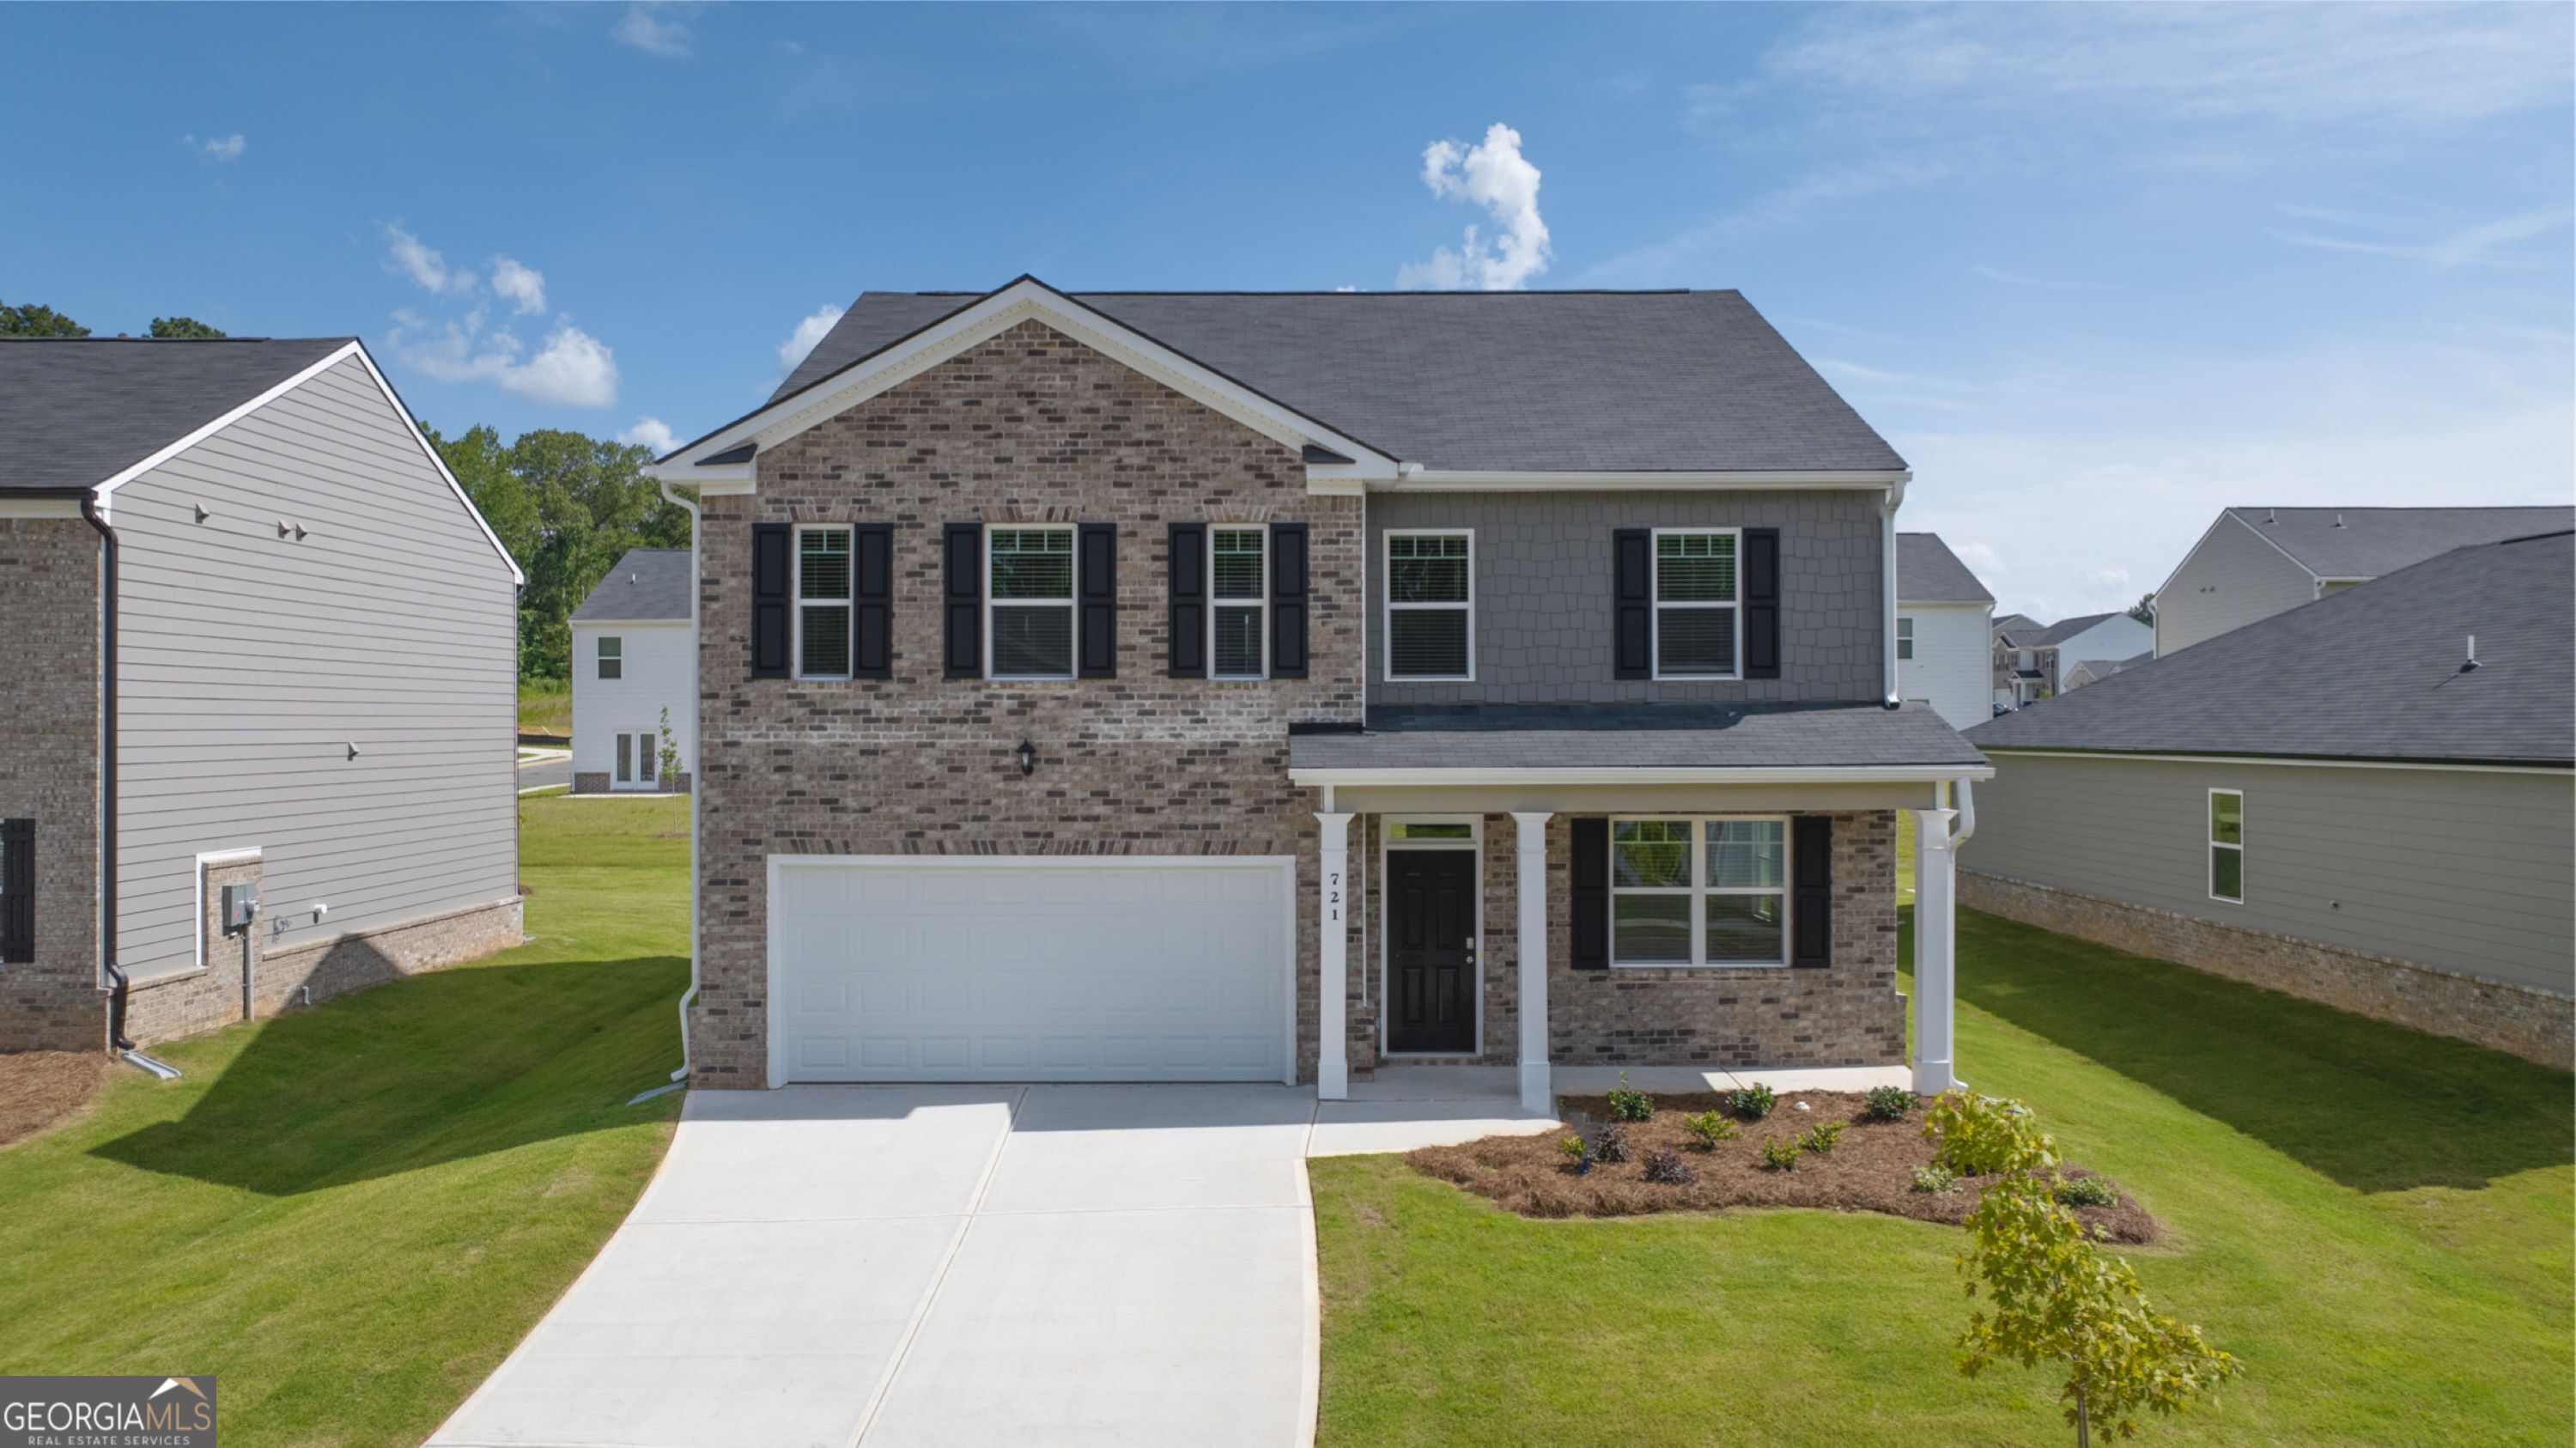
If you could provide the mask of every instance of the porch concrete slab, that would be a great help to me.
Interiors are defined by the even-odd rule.
[[[1456,1145],[1494,1135],[1542,1134],[1562,1129],[1557,1118],[1521,1111],[1514,1095],[1479,1095],[1462,1100],[1418,1099],[1362,1100],[1355,1082],[1352,1100],[1319,1103],[1307,1154],[1316,1157],[1404,1152],[1427,1146]]]
[[[1232,1207],[1302,1207],[1306,1201],[1301,1157],[1316,1104],[1311,1088],[1209,1085],[1188,1087],[1103,1085],[1032,1087],[981,1203],[982,1214]]]
[[[861,1440],[870,1448],[943,1448],[966,1444],[1044,1444],[1066,1448],[1294,1444],[1311,1428],[1311,1224],[1302,1205],[1121,1211],[1082,1210],[979,1215],[966,1235],[890,1395]]]
[[[632,1220],[645,1223],[821,1220],[964,1213],[1010,1126],[1011,1109],[1022,1093],[1017,1087],[796,1087],[772,1091],[690,1091],[680,1129],[658,1176],[635,1210]]]

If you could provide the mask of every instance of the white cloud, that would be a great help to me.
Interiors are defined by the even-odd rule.
[[[1498,121],[1490,126],[1482,142],[1469,149],[1452,140],[1435,141],[1423,153],[1422,180],[1436,197],[1467,202],[1484,208],[1499,230],[1499,239],[1490,243],[1477,224],[1465,228],[1461,249],[1437,248],[1429,261],[1400,266],[1396,283],[1405,288],[1507,290],[1525,287],[1530,279],[1546,271],[1552,259],[1551,238],[1537,206],[1541,172],[1522,155],[1520,133]]]
[[[677,58],[690,56],[692,36],[688,27],[681,19],[663,19],[654,12],[664,7],[636,4],[630,6],[609,33],[619,42],[655,55]]]
[[[182,136],[183,145],[200,152],[208,158],[221,162],[238,160],[246,151],[246,137],[239,132],[228,135],[200,138],[192,134]]]
[[[1954,554],[1970,567],[1982,580],[2008,571],[1992,547],[1980,541],[1961,541],[1945,539]]]
[[[496,295],[513,302],[515,314],[543,314],[547,311],[543,273],[526,266],[506,255],[496,255],[493,259],[491,286]]]
[[[490,381],[511,393],[548,405],[603,408],[615,405],[619,376],[611,349],[567,320],[559,322],[534,357],[526,357],[522,341],[506,330],[486,330],[484,311],[478,307],[462,318],[434,322],[408,310],[398,311],[389,343],[408,365],[440,382]]]
[[[388,242],[388,268],[406,277],[427,291],[466,293],[473,291],[475,279],[471,272],[449,268],[438,251],[424,244],[397,221],[384,224],[383,231]]]
[[[823,339],[844,314],[844,308],[827,304],[799,322],[788,339],[778,347],[781,374],[792,371]]]
[[[559,323],[536,356],[526,364],[505,369],[497,379],[506,390],[538,402],[564,406],[605,408],[615,405],[619,377],[610,348],[567,321]]]
[[[631,426],[615,435],[615,441],[621,444],[645,446],[657,456],[665,455],[677,447],[679,440],[671,428],[658,419],[650,416],[642,416]]]
[[[2438,272],[2465,265],[2511,265],[2510,258],[2499,254],[2514,244],[2565,227],[2571,219],[2567,210],[2527,213],[2469,227],[2424,243],[2381,242],[2311,233],[2273,233],[2281,241],[2303,246],[2381,256],[2424,263]],[[2563,262],[2564,248],[2553,248],[2553,255]]]

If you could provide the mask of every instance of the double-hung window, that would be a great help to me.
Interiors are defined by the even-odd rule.
[[[1260,679],[1266,677],[1267,596],[1266,527],[1210,527],[1212,606],[1211,676],[1220,679]]]
[[[1473,678],[1473,628],[1472,535],[1464,531],[1393,533],[1386,534],[1386,675],[1390,681],[1413,680],[1467,681]]]
[[[834,679],[849,678],[852,629],[852,536],[849,527],[801,527],[797,534],[796,618],[798,675],[805,678]]]
[[[1789,886],[1787,823],[1785,818],[1615,818],[1611,823],[1612,963],[1623,966],[1782,966],[1787,963]]]
[[[2244,801],[2242,791],[2214,789],[2208,790],[2208,891],[2213,899],[2233,903],[2244,903]]]
[[[1898,660],[1911,661],[1915,658],[1914,618],[1901,615],[1897,620],[1896,644]]]
[[[998,526],[987,529],[986,677],[999,680],[1046,680],[1074,678],[1075,531],[1070,525]]]
[[[1656,530],[1654,537],[1654,672],[1657,679],[1731,679],[1738,676],[1740,624],[1737,529],[1717,530]]]
[[[603,636],[597,639],[597,677],[603,680],[618,680],[622,678],[622,636]]]

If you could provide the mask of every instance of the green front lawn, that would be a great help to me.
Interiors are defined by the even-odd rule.
[[[2576,1224],[2567,1074],[1965,911],[1960,912],[1959,1066],[1978,1089],[2028,1100],[2076,1158],[2115,1177],[2160,1216],[2171,1240],[2130,1254],[2158,1308],[2199,1323],[2247,1369],[2213,1406],[2145,1432],[2169,1442],[2568,1443]],[[1952,1342],[1969,1309],[1952,1266],[1956,1230],[1877,1217],[1789,1211],[1601,1222],[1525,1222],[1382,1156],[1313,1162],[1325,1301],[1322,1443],[1910,1443],[2071,1441],[2042,1372],[2009,1370],[1969,1383],[1951,1368]]]
[[[411,1444],[425,1437],[489,1373],[591,1259],[648,1181],[670,1139],[678,1096],[626,1107],[678,1064],[675,1002],[686,985],[686,837],[685,799],[646,803],[528,802],[521,809],[529,946],[155,1051],[186,1074],[166,1084],[122,1068],[83,1118],[0,1153],[0,1373],[216,1373],[226,1444]]]

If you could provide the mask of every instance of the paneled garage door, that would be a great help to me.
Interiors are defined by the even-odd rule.
[[[795,857],[771,861],[772,1080],[784,1082],[1286,1080],[1292,866],[1286,857],[1152,859],[1084,857]]]

